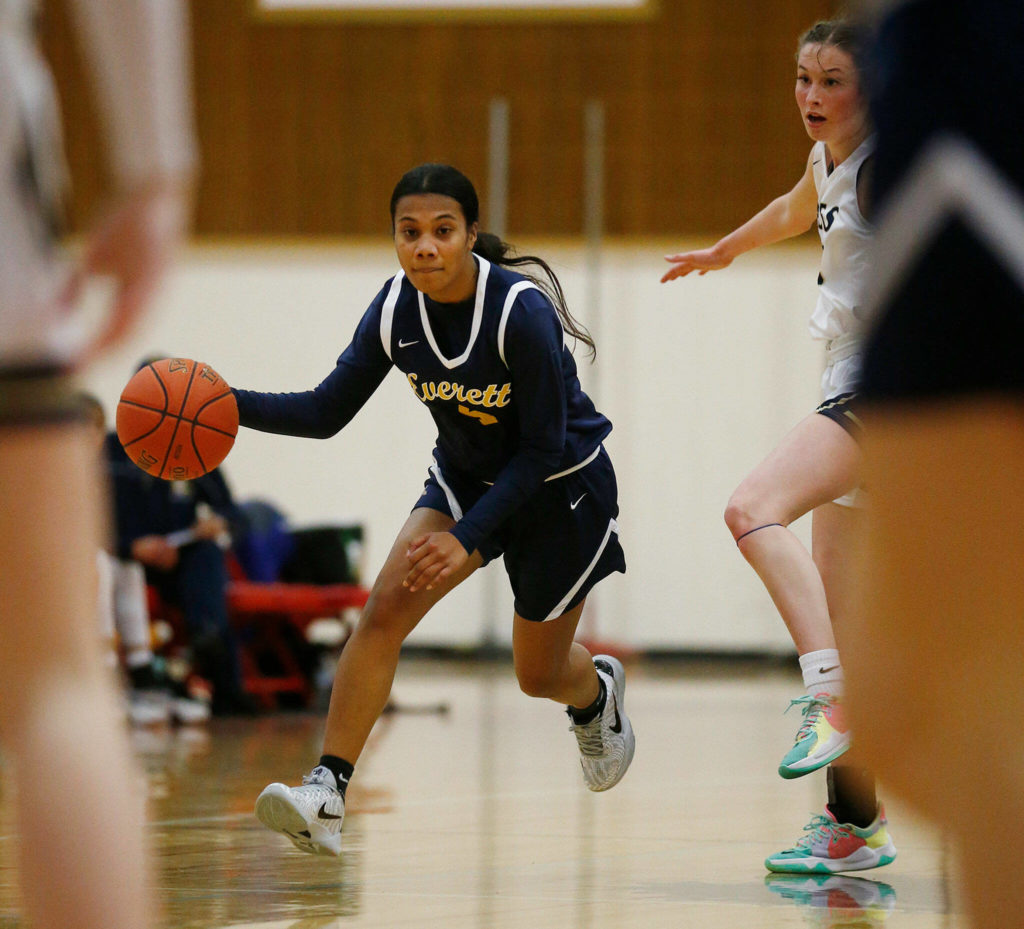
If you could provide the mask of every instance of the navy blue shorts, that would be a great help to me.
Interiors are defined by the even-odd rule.
[[[612,573],[625,571],[625,557],[619,541],[616,519],[618,512],[616,477],[609,456],[602,448],[596,458],[585,467],[559,478],[547,481],[478,548],[486,562],[502,554],[515,599],[515,612],[531,622],[554,619],[581,603],[595,583]],[[489,489],[486,483],[452,472],[444,472],[435,462],[414,509],[425,507],[445,513],[457,521]]]

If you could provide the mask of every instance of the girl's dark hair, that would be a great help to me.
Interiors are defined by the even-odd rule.
[[[488,261],[499,265],[519,267],[533,264],[542,270],[544,276],[537,276],[524,271],[520,271],[544,292],[552,302],[564,329],[576,339],[589,347],[592,358],[596,356],[596,347],[590,332],[570,314],[562,287],[555,273],[543,259],[530,255],[518,255],[512,246],[493,234],[479,231],[472,251]],[[468,227],[479,221],[479,203],[476,191],[469,179],[456,168],[444,164],[426,163],[413,168],[402,177],[394,188],[390,203],[390,213],[393,229],[398,201],[404,196],[418,194],[437,194],[450,197],[459,203]]]
[[[797,56],[806,45],[818,45],[838,48],[850,55],[859,74],[864,75],[870,33],[867,26],[855,21],[844,19],[818,21],[799,38],[797,49]]]

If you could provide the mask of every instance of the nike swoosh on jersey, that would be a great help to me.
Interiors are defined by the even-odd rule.
[[[579,504],[584,498],[588,493],[584,493],[584,494],[574,502],[570,504],[570,509],[575,510]]]
[[[403,348],[418,344],[419,340],[414,340],[406,342],[399,340],[398,347]]]

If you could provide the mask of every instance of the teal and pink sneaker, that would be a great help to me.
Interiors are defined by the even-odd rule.
[[[888,833],[888,825],[882,805],[870,826],[863,828],[847,823],[839,824],[826,804],[824,815],[816,815],[804,828],[805,833],[792,848],[786,849],[765,859],[765,866],[769,871],[785,873],[816,873],[823,874],[875,868],[890,864],[896,857],[896,849]]]
[[[849,749],[851,737],[845,719],[840,697],[823,693],[816,696],[802,696],[791,701],[787,711],[795,705],[802,706],[803,721],[797,733],[794,746],[783,758],[778,770],[782,778],[791,779],[803,776],[831,763]]]
[[[865,929],[885,925],[896,906],[897,898],[895,889],[887,884],[861,877],[837,874],[787,874],[773,873],[765,876],[765,886],[774,894],[804,910],[808,925],[825,929]]]

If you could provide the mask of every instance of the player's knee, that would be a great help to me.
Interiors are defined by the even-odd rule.
[[[406,636],[409,626],[409,621],[406,614],[408,595],[404,590],[394,591],[379,591],[374,592],[366,604],[357,626],[357,633],[362,637],[378,641],[383,646],[400,647]],[[404,591],[406,596],[402,597]]]
[[[724,520],[734,538],[737,539],[751,530],[772,520],[765,518],[758,512],[755,499],[745,493],[742,487],[732,494],[724,513]]]
[[[556,669],[546,665],[538,667],[534,666],[529,667],[517,665],[515,669],[518,683],[522,692],[528,696],[536,698],[548,698],[558,691],[560,682],[560,677]]]

